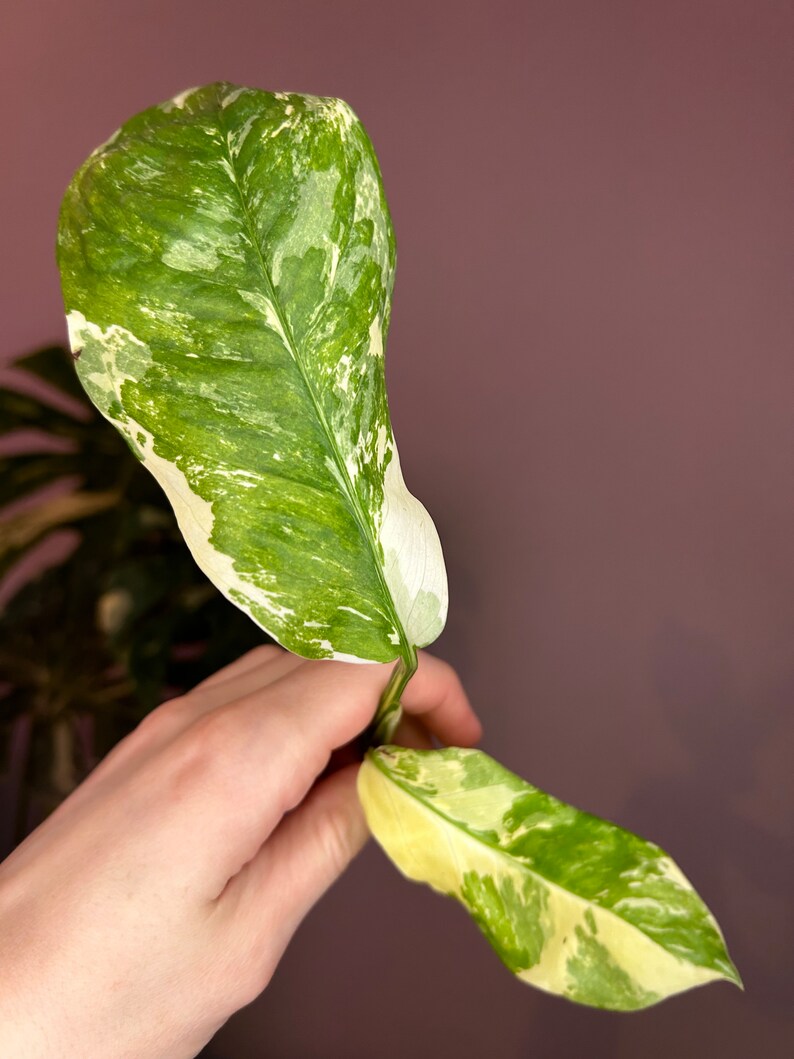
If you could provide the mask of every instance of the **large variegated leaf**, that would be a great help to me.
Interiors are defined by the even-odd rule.
[[[71,183],[62,206],[58,248],[71,341],[81,381],[99,410],[117,426],[166,491],[190,549],[212,581],[283,645],[303,656],[388,661],[436,638],[446,618],[446,579],[438,537],[426,511],[404,486],[389,419],[384,379],[383,344],[388,325],[394,265],[394,240],[375,155],[364,129],[345,102],[215,84],[183,94],[132,119],[88,159]]]
[[[676,865],[660,848],[616,826],[564,804],[533,787],[478,750],[417,751],[387,745],[369,752],[360,770],[359,791],[372,833],[403,873],[461,901],[508,968],[526,982],[584,1004],[618,1010],[640,1009],[688,988],[721,978],[740,984],[716,922]]]

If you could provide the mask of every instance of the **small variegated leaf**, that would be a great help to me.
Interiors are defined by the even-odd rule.
[[[81,167],[68,189],[61,211],[58,252],[71,341],[81,382],[98,408],[120,431],[169,496],[186,542],[209,579],[281,644],[305,657],[413,662],[413,647],[429,644],[443,628],[447,603],[446,578],[438,536],[428,514],[405,487],[391,429],[384,380],[383,342],[388,328],[395,256],[393,234],[376,158],[361,123],[342,100],[253,90],[220,83],[189,91],[130,120]]]
[[[359,772],[359,793],[372,834],[407,877],[426,883],[463,903],[506,966],[524,981],[577,1002],[601,1008],[626,1011],[646,1007],[683,990],[720,978],[741,984],[715,920],[675,863],[657,846],[610,823],[562,803],[519,778],[482,752],[455,748],[422,752],[388,745],[369,752]]]

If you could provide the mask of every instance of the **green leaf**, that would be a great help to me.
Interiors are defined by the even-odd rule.
[[[219,589],[287,648],[303,656],[410,662],[414,648],[434,641],[444,624],[447,602],[446,578],[437,533],[425,509],[405,488],[390,424],[385,387],[383,345],[389,320],[395,256],[393,235],[376,159],[364,129],[348,106],[339,100],[253,90],[220,83],[193,90],[133,118],[78,170],[62,205],[58,248],[71,341],[81,382],[98,408],[119,430],[166,491],[194,558]]]
[[[525,982],[580,1003],[620,1011],[646,1007],[678,992],[720,978],[741,985],[716,922],[677,866],[659,847],[614,825],[564,804],[520,779],[482,752],[455,748],[422,752],[388,745],[369,752],[359,772],[359,793],[373,835],[404,874],[462,902],[506,966]]]

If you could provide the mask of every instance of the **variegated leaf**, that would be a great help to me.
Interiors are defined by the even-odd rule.
[[[526,982],[586,1005],[617,1010],[644,1008],[678,992],[719,978],[741,984],[714,918],[673,861],[658,847],[612,824],[568,806],[527,783],[479,751],[454,748],[422,752],[388,745],[369,752],[359,772],[359,792],[372,833],[404,874],[462,902],[507,967]]]
[[[347,104],[335,99],[257,91],[220,83],[187,92],[132,119],[90,157],[73,179],[62,206],[58,248],[71,341],[81,381],[97,407],[125,436],[133,450],[157,478],[173,504],[182,532],[198,563],[217,586],[285,647],[303,656],[388,661],[433,641],[443,626],[448,600],[439,538],[425,509],[405,488],[390,423],[384,381],[383,344],[389,321],[395,245],[375,154],[363,128]]]

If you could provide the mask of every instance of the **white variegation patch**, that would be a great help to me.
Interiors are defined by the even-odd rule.
[[[410,493],[405,484],[396,447],[392,444],[390,461],[387,465],[384,480],[384,499],[379,521],[379,535],[384,555],[384,574],[395,602],[395,608],[411,644],[421,647],[433,642],[444,628],[448,605],[448,587],[441,543],[433,521],[420,501]]]
[[[372,321],[369,333],[369,339],[368,356],[375,358],[382,358],[384,353],[383,348],[383,335],[382,324],[380,318],[376,316]]]
[[[242,299],[260,313],[266,326],[272,330],[279,338],[287,352],[294,356],[291,342],[286,333],[282,322],[271,300],[259,292],[239,289],[238,293]]]
[[[211,541],[214,521],[212,506],[192,489],[184,473],[173,463],[155,453],[153,436],[129,419],[123,430],[133,438],[142,434],[145,442],[139,446],[142,462],[158,481],[171,502],[178,524],[187,544],[197,563],[210,579],[227,597],[236,602],[235,593],[240,595],[278,621],[282,621],[294,615],[294,610],[280,602],[280,593],[269,592],[238,574],[232,558],[216,549]]]
[[[169,113],[175,110],[179,110],[184,109],[185,103],[191,95],[199,90],[198,87],[194,86],[179,93],[166,102],[160,104],[160,109],[165,113]]]
[[[196,562],[223,594],[239,605],[237,593],[278,621],[290,618],[295,611],[280,601],[280,593],[268,591],[239,574],[231,557],[219,551],[212,543],[214,516],[211,504],[195,492],[182,470],[174,463],[156,453],[153,435],[125,412],[122,418],[115,418],[110,410],[113,397],[123,406],[122,391],[125,381],[136,381],[134,376],[127,374],[119,364],[119,351],[132,345],[143,362],[151,359],[147,346],[128,331],[116,325],[104,329],[86,320],[82,313],[73,310],[67,317],[71,345],[73,352],[82,351],[89,341],[96,342],[102,351],[103,371],[85,373],[83,380],[101,411],[130,441],[139,458],[160,484],[172,505],[179,527]],[[238,469],[229,473],[257,478],[250,472]],[[97,399],[96,388],[102,394],[102,404]],[[270,626],[268,630],[276,638]]]
[[[368,664],[367,660],[356,656],[336,651],[332,643],[325,639],[314,641],[320,649],[327,653],[327,660],[330,660],[352,664]]]
[[[73,310],[67,314],[67,327],[72,354],[79,358],[88,343],[95,342],[100,350],[100,356],[90,360],[91,367],[87,371],[84,366],[80,372],[84,384],[99,392],[108,395],[100,409],[106,415],[111,397],[119,398],[121,387],[124,382],[132,378],[119,362],[119,354],[128,348],[134,349],[136,360],[145,365],[151,362],[151,355],[148,347],[125,328],[115,325],[103,329],[88,321],[80,311]],[[89,394],[95,396],[90,388]]]
[[[235,129],[227,134],[227,144],[229,152],[233,159],[236,159],[245,143],[253,127],[259,119],[259,115],[253,113],[239,128]]]
[[[226,108],[232,104],[242,95],[250,91],[250,90],[245,87],[236,87],[225,95],[222,100],[221,103],[222,108]]]
[[[470,909],[491,941],[520,938],[523,932],[538,940],[538,951],[525,961],[531,965],[512,968],[521,979],[544,990],[595,1005],[623,1010],[646,1006],[680,991],[730,976],[730,963],[725,955],[726,971],[698,964],[676,952],[676,946],[665,947],[613,911],[584,898],[535,871],[531,863],[500,848],[500,844],[517,833],[504,825],[522,791],[512,779],[468,785],[464,764],[471,751],[417,754],[394,747],[371,751],[359,770],[359,795],[372,833],[403,874],[457,899]],[[522,912],[504,903],[484,926],[481,907],[472,907],[466,879],[479,878],[492,894],[532,894],[531,906]],[[410,781],[400,782],[401,754],[408,758]],[[677,868],[669,874],[688,893],[692,888]],[[660,902],[640,896],[628,900],[656,909]],[[600,960],[604,967],[600,978],[593,966]],[[676,911],[665,906],[664,911],[674,916]]]
[[[343,133],[347,133],[357,122],[357,118],[351,107],[343,100],[329,97],[325,101],[326,106],[331,115],[335,118],[339,126]]]
[[[372,616],[365,614],[356,608],[352,607],[344,606],[339,606],[338,610],[347,612],[358,616],[367,621],[373,621]]]
[[[197,240],[178,239],[173,241],[163,253],[162,258],[163,263],[176,270],[191,273],[199,270],[204,271],[213,271],[219,263],[219,249],[216,244]]]
[[[283,263],[290,258],[302,259],[309,250],[318,250],[325,257],[329,271],[333,265],[335,273],[334,257],[338,263],[339,248],[326,238],[319,238],[318,233],[324,230],[324,219],[333,213],[334,197],[342,175],[336,168],[331,168],[324,170],[311,170],[302,181],[294,218],[287,234],[272,248],[270,275],[273,283],[276,287],[280,284]],[[287,118],[277,131],[289,127],[293,119]]]

